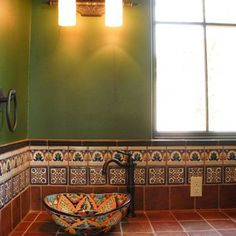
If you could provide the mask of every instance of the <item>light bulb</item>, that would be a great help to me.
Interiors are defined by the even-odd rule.
[[[76,0],[59,0],[58,5],[58,22],[59,26],[75,26],[76,24]]]
[[[123,25],[123,0],[105,0],[105,25],[109,27],[119,27]]]

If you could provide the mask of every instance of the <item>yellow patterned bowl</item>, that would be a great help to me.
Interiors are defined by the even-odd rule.
[[[44,204],[51,213],[53,220],[67,232],[74,235],[86,236],[93,235],[97,235],[109,231],[112,227],[120,222],[122,218],[126,216],[128,207],[129,207],[131,198],[129,194],[119,193],[112,193],[96,194],[92,193],[88,194],[82,193],[62,193],[58,194],[49,195],[44,198]]]

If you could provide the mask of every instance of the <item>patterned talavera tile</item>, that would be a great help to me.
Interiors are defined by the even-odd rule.
[[[225,166],[224,169],[224,182],[227,183],[236,183],[236,166]]]
[[[19,177],[21,176],[17,175],[13,177],[12,180],[13,194],[13,196],[16,196],[20,191],[20,178]]]
[[[205,152],[204,150],[205,156],[205,165],[221,165],[223,164],[223,160],[225,155],[225,153],[223,149],[223,147],[219,146],[209,146],[205,147]]]
[[[87,168],[85,167],[70,167],[69,170],[69,181],[70,185],[86,185],[87,183]]]
[[[187,183],[190,184],[191,182],[191,177],[200,177],[204,178],[204,167],[196,166],[198,167],[193,166],[195,167],[187,167]]]
[[[26,184],[25,171],[22,171],[19,175],[20,186],[19,184],[20,191],[21,191],[25,188]]]
[[[206,174],[205,179],[205,183],[208,184],[217,184],[222,183],[222,167],[220,166],[208,166],[206,167],[205,176]]]
[[[223,160],[225,165],[236,165],[236,148],[235,146],[231,147],[233,146],[226,146],[225,148],[224,146],[225,155],[225,159]]]
[[[27,168],[25,171],[25,187],[27,187],[30,183],[30,168]]]
[[[186,152],[185,147],[179,146],[181,147],[167,147],[166,156],[167,154],[167,165],[171,166],[172,165],[185,165],[186,156]]]
[[[36,185],[44,185],[48,184],[48,171],[47,167],[31,167],[30,170],[30,176],[31,184]]]
[[[29,146],[27,146],[22,148],[16,149],[11,151],[11,156],[19,155],[23,153],[27,153],[25,152],[29,151]]]
[[[12,197],[12,179],[9,179],[9,180],[5,182],[4,186],[5,192],[4,204],[8,203],[11,199]]]
[[[87,151],[85,155],[87,155],[88,164],[91,166],[94,165],[98,166],[102,166],[104,164],[105,160],[105,158],[106,150],[89,150],[91,151]]]
[[[0,161],[11,157],[12,156],[12,152],[7,152],[0,154]]]
[[[145,146],[128,146],[127,149],[129,151],[133,151],[131,152],[136,151],[143,151],[147,150],[147,147]]]
[[[110,153],[111,155],[111,159],[115,159],[123,163],[125,163],[127,160],[127,156],[124,155],[115,151],[111,151]],[[115,163],[111,163],[110,165],[117,166]]]
[[[68,155],[69,153],[69,166],[85,166],[87,165],[87,161],[85,157],[86,151],[87,150],[69,150]]]
[[[3,161],[0,161],[0,177],[4,174],[3,171]]]
[[[49,176],[50,184],[55,185],[66,185],[67,183],[67,167],[49,167]]]
[[[147,151],[147,147],[143,146],[137,146],[133,147],[131,146],[129,147],[128,148],[128,152],[129,150],[132,154],[132,156],[135,162],[138,166],[146,166],[146,164],[148,157],[149,152]]]
[[[159,167],[155,166],[153,167],[149,167],[148,170],[148,181],[149,185],[165,185],[166,181],[166,167]]]
[[[140,151],[134,150],[130,150],[132,153],[132,157],[137,166],[146,166],[147,154],[148,152],[145,150],[138,150]]]
[[[134,173],[134,183],[137,185],[145,185],[146,183],[146,168],[144,167],[136,167]]]
[[[184,184],[185,182],[185,168],[183,167],[168,167],[167,171],[168,169],[167,176],[168,184]]]
[[[4,184],[3,182],[1,185],[0,183],[0,210],[4,205],[5,191]]]
[[[40,150],[39,148],[37,149],[31,149],[30,154],[31,159],[30,161],[30,165],[33,166],[43,166],[48,165],[48,153],[47,149],[40,147]]]
[[[166,147],[159,147],[159,149],[149,149],[149,153],[147,161],[148,166],[152,166],[159,165],[157,166],[163,165],[161,166],[166,165],[167,159],[168,159],[166,149]]]
[[[106,176],[102,174],[102,167],[89,167],[89,181],[90,185],[102,185],[106,184]]]
[[[118,168],[112,167],[113,168],[109,168],[109,184],[118,185],[122,185],[126,184],[126,169],[122,168]]]
[[[197,146],[199,147],[193,146],[195,147],[188,146],[186,149],[186,165],[194,166],[199,165],[204,165],[204,147],[202,146]]]
[[[121,161],[125,162],[126,160],[126,156],[121,154],[116,151],[120,151],[125,152],[129,151],[128,148],[129,147],[117,146],[111,146],[110,148],[109,146],[107,152],[109,153],[108,158],[108,159],[115,158]]]
[[[50,147],[49,150],[50,156],[49,165],[52,166],[66,166],[68,165],[69,155],[68,148],[64,146],[60,147]]]

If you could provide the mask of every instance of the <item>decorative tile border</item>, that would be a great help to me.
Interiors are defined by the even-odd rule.
[[[148,181],[149,185],[165,185],[166,183],[166,168],[164,167],[149,167],[148,170]]]
[[[198,167],[194,166],[190,166],[192,167],[187,167],[187,183],[190,184],[191,184],[191,177],[203,177],[203,183],[204,181],[204,167],[196,166]]]
[[[14,176],[5,181],[0,184],[0,209],[4,207],[11,199],[21,193],[25,188],[29,186],[29,184],[28,180],[26,178],[29,172],[29,168],[27,169],[26,169]]]
[[[69,167],[69,184],[72,185],[86,185],[87,183],[88,178],[87,175],[87,168],[85,167]]]
[[[236,183],[236,166],[225,166],[224,169],[224,182],[228,184],[231,183]]]
[[[136,167],[134,173],[134,181],[136,185],[145,185],[146,183],[146,168],[144,167]]]
[[[44,185],[48,184],[48,167],[43,167],[39,166],[41,167],[35,166],[37,167],[31,167],[30,170],[30,176],[31,184],[34,185]]]
[[[210,167],[206,167],[205,176],[206,174],[205,179],[205,183],[208,184],[220,184],[224,181],[222,180],[223,176],[223,168],[220,166],[212,166]]]
[[[107,180],[106,175],[105,177],[102,173],[102,167],[89,167],[89,184],[92,185],[102,185],[107,184]]]
[[[67,168],[65,167],[49,167],[49,183],[52,185],[67,185],[67,179],[68,181],[67,174]]]
[[[185,168],[183,167],[168,167],[167,172],[167,174],[168,184],[173,185],[181,185],[185,184]]]
[[[109,168],[108,178],[109,182],[109,184],[114,185],[125,185],[127,182],[127,174],[126,169],[122,168],[116,168],[110,167],[112,168]]]

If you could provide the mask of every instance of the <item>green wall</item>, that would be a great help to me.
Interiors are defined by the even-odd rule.
[[[82,17],[78,15],[76,28],[62,28],[57,25],[57,10],[56,6],[51,7],[38,0],[32,0],[32,24],[29,93],[29,138],[87,138],[151,138],[151,67],[150,10],[150,0],[135,0],[139,5],[132,8],[128,7],[124,8],[124,27],[116,29],[106,28],[104,24],[104,17]]]
[[[0,87],[6,96],[9,89],[12,88],[16,89],[18,100],[18,127],[15,133],[11,133],[6,127],[5,108],[0,113],[0,145],[17,140],[27,138],[27,112],[28,108],[27,104],[28,90],[28,72],[29,52],[31,7],[31,0],[1,0],[0,3]]]

